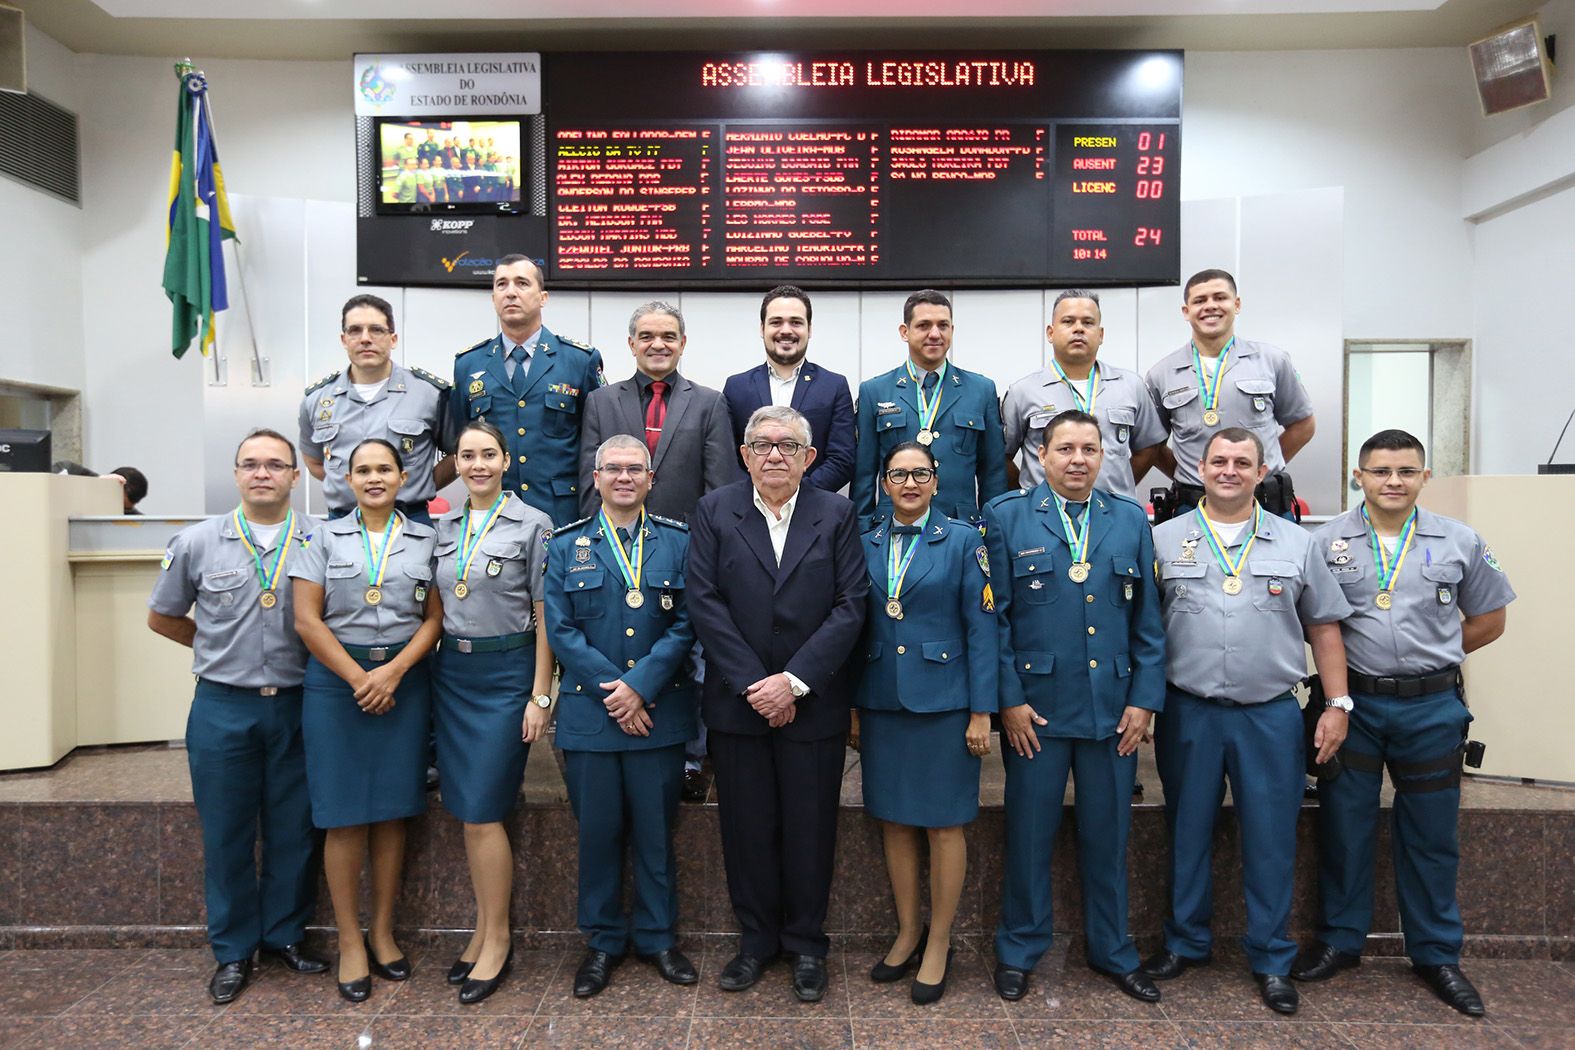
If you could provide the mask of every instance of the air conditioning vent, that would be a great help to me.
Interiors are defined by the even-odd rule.
[[[15,94],[0,92],[0,173],[74,204],[81,205],[81,181],[77,116],[33,94]]]

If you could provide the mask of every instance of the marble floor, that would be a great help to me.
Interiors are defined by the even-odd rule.
[[[731,948],[721,943],[694,949],[701,984],[684,989],[663,983],[649,966],[631,961],[618,970],[608,991],[588,1001],[570,994],[576,952],[524,951],[500,992],[478,1007],[462,1008],[443,979],[448,954],[412,952],[414,975],[404,985],[376,982],[371,1000],[355,1006],[339,1000],[327,976],[302,977],[265,965],[243,995],[228,1007],[211,1006],[204,991],[212,962],[205,950],[23,950],[0,953],[0,1049],[267,1048],[405,1048],[630,1047],[698,1050],[704,1047],[1231,1047],[1316,1048],[1351,1047],[1546,1048],[1575,1046],[1575,966],[1546,961],[1468,960],[1468,968],[1490,1007],[1487,1019],[1471,1021],[1442,1006],[1397,959],[1374,959],[1329,984],[1304,986],[1302,1011],[1293,1019],[1278,1018],[1261,1005],[1241,959],[1222,952],[1214,965],[1165,986],[1159,1006],[1139,1005],[1062,953],[1043,960],[1026,999],[1007,1005],[992,992],[988,952],[959,949],[945,998],[929,1008],[911,1005],[905,984],[875,985],[865,977],[875,951],[833,950],[830,994],[818,1005],[793,1000],[784,966],[773,967],[753,990],[723,994],[713,983]]]

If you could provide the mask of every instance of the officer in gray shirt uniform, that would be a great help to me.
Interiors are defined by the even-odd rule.
[[[1297,950],[1287,931],[1292,899],[1297,817],[1303,793],[1305,758],[1302,714],[1290,691],[1305,675],[1304,633],[1330,698],[1313,737],[1320,762],[1331,758],[1345,737],[1350,702],[1339,623],[1351,610],[1306,530],[1263,512],[1252,495],[1266,472],[1262,446],[1251,431],[1229,427],[1213,435],[1197,467],[1206,489],[1206,503],[1155,528],[1154,541],[1167,641],[1167,698],[1154,741],[1171,834],[1172,917],[1165,925],[1165,947],[1143,965],[1153,979],[1168,980],[1212,958],[1210,865],[1214,826],[1228,778],[1240,835],[1247,920],[1244,947],[1265,1003],[1278,1013],[1295,1013],[1300,998],[1287,976]]]
[[[1322,980],[1359,964],[1373,915],[1374,852],[1383,770],[1387,764],[1394,787],[1392,840],[1396,889],[1406,950],[1415,971],[1448,1005],[1472,1017],[1485,1013],[1481,997],[1459,968],[1463,928],[1455,892],[1459,854],[1457,829],[1462,753],[1471,716],[1460,690],[1460,665],[1466,655],[1500,637],[1514,592],[1491,550],[1469,525],[1417,508],[1416,501],[1429,476],[1420,440],[1401,430],[1384,430],[1363,442],[1355,475],[1366,497],[1361,505],[1327,523],[1315,533],[1316,553],[1326,561],[1356,611],[1341,624],[1350,666],[1349,679],[1354,701],[1350,736],[1339,754],[1346,771],[1320,788],[1320,918],[1317,939],[1297,959],[1291,975],[1299,980]]]
[[[1098,419],[1105,456],[1096,483],[1099,487],[1138,502],[1136,484],[1155,463],[1168,434],[1142,378],[1136,373],[1097,361],[1104,336],[1098,293],[1089,290],[1071,289],[1059,293],[1052,307],[1052,322],[1045,331],[1054,355],[1048,367],[1013,382],[1004,396],[1002,407],[1008,475],[1018,489],[1029,490],[1046,480],[1038,455],[1045,426],[1055,416],[1067,410],[1085,411]],[[1019,475],[1016,459],[1022,449],[1028,451]]]
[[[349,299],[342,309],[341,341],[350,360],[347,369],[333,373],[307,388],[299,410],[299,437],[302,454],[311,475],[321,481],[331,520],[353,511],[356,500],[345,480],[350,452],[365,438],[382,438],[398,449],[409,475],[409,482],[401,491],[398,509],[409,519],[430,526],[427,502],[454,477],[453,464],[438,459],[439,452],[448,450],[447,418],[450,382],[419,368],[405,368],[391,359],[398,342],[391,305],[377,296],[362,294]]]
[[[236,451],[235,479],[242,501],[236,509],[183,530],[173,540],[148,603],[150,629],[193,649],[193,673],[198,677],[185,737],[193,791],[203,834],[205,895],[210,945],[219,964],[208,987],[215,1003],[231,1002],[247,985],[257,949],[298,973],[324,973],[326,964],[300,948],[315,899],[314,835],[310,815],[301,732],[302,682],[308,652],[295,631],[288,563],[299,556],[320,523],[290,510],[290,494],[299,476],[294,449],[283,435],[259,428],[246,437]],[[261,879],[257,863],[258,830],[261,834]]]
[[[1315,428],[1311,398],[1285,351],[1272,345],[1237,339],[1233,326],[1242,306],[1233,276],[1224,270],[1204,269],[1187,280],[1181,312],[1192,328],[1191,342],[1164,357],[1148,371],[1146,380],[1162,421],[1172,435],[1169,446],[1161,449],[1156,465],[1173,477],[1169,512],[1179,516],[1197,504],[1203,493],[1196,467],[1211,436],[1223,428],[1238,427],[1251,431],[1265,449],[1266,473],[1256,498],[1268,512],[1294,519],[1294,493],[1284,467],[1313,436]]]

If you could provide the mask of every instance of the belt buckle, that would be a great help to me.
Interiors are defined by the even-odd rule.
[[[380,662],[385,661],[388,657],[388,647],[373,647],[368,650],[368,660],[375,662]]]
[[[473,649],[473,644],[471,639],[456,639],[456,648],[459,653],[466,654],[472,653]]]
[[[1392,676],[1380,676],[1373,679],[1374,685],[1374,692],[1383,695],[1399,695],[1399,680]]]
[[[259,696],[268,697],[276,696],[279,691],[278,687],[273,687],[263,687],[259,689]]]

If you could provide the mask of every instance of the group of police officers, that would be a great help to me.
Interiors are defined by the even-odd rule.
[[[1247,912],[1246,955],[1267,1007],[1294,1014],[1297,981],[1320,981],[1359,964],[1372,917],[1376,826],[1383,769],[1395,786],[1392,844],[1406,951],[1418,975],[1451,1007],[1480,1016],[1483,1002],[1458,966],[1463,934],[1455,893],[1461,757],[1470,718],[1459,686],[1463,656],[1500,636],[1513,592],[1492,552],[1469,526],[1416,507],[1430,472],[1416,437],[1387,429],[1364,442],[1355,474],[1363,503],[1314,530],[1303,529],[1286,465],[1314,434],[1311,402],[1285,350],[1235,336],[1241,301],[1231,274],[1207,269],[1186,281],[1181,308],[1192,338],[1141,376],[1098,360],[1103,331],[1097,294],[1077,289],[1056,298],[1047,330],[1051,362],[998,394],[992,380],[949,361],[955,331],[950,300],[930,289],[909,297],[900,330],[909,359],[859,386],[854,411],[838,408],[813,429],[813,447],[854,447],[850,495],[866,529],[892,513],[881,466],[896,445],[918,441],[935,461],[935,511],[976,525],[999,642],[999,719],[1006,773],[1006,845],[995,984],[1003,998],[1019,999],[1052,937],[1050,861],[1068,775],[1073,777],[1088,961],[1136,999],[1157,1002],[1158,985],[1212,959],[1212,833],[1228,783],[1239,828]],[[379,438],[397,451],[407,474],[396,511],[424,524],[435,492],[454,478],[454,441],[466,423],[490,423],[505,441],[500,491],[546,516],[557,535],[543,560],[547,628],[560,666],[558,736],[582,833],[580,922],[591,944],[574,993],[599,993],[629,942],[671,982],[693,983],[696,971],[676,949],[671,824],[681,784],[664,758],[694,735],[693,679],[705,666],[683,607],[684,525],[644,512],[665,411],[645,382],[644,431],[599,445],[589,477],[582,475],[581,418],[605,383],[599,351],[544,328],[541,267],[518,254],[498,261],[492,296],[501,332],[457,355],[451,380],[396,364],[392,308],[372,295],[352,297],[341,316],[348,366],[308,388],[299,413],[300,456],[323,487],[331,520],[358,512],[347,474],[357,447]],[[238,509],[186,532],[150,604],[153,628],[193,648],[198,683],[186,742],[204,838],[214,1001],[230,1001],[246,986],[257,950],[302,973],[327,967],[302,947],[315,876],[300,717],[305,648],[293,630],[281,568],[322,525],[288,511],[295,474],[268,469],[285,451],[268,438],[237,452]],[[1170,836],[1171,912],[1160,951],[1141,962],[1127,929],[1126,848],[1138,745],[1154,740]],[[806,374],[810,296],[783,285],[761,304],[771,404],[798,406],[812,374],[822,387],[847,381],[823,368]],[[1304,768],[1321,776],[1318,938],[1300,951],[1287,935]],[[638,901],[630,933],[616,877],[626,839],[635,851]],[[1135,484],[1154,466],[1173,477],[1149,524]],[[1306,713],[1291,693],[1306,677],[1306,643],[1319,673]],[[670,305],[650,303],[631,319],[631,351],[642,312],[679,316]],[[603,507],[577,520],[589,485]],[[736,430],[759,404],[733,402]],[[656,700],[687,715],[650,718]],[[569,707],[568,698],[598,694],[595,708]],[[261,821],[261,875],[251,863]],[[781,343],[784,315],[801,335]]]

